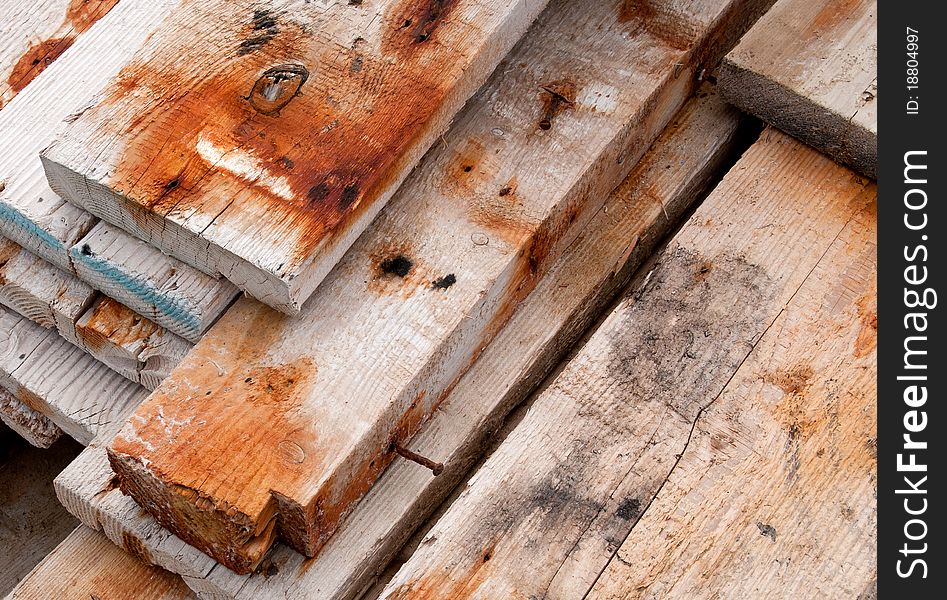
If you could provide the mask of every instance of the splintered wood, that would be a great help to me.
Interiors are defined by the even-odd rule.
[[[638,281],[574,359],[529,408],[527,414],[430,531],[381,596],[388,598],[572,598],[595,597],[624,598],[734,598],[786,596],[854,597],[871,586],[874,574],[874,363],[875,185],[772,129],[752,147],[661,254],[652,270]],[[792,557],[792,569],[773,569],[780,557]],[[846,538],[830,525],[844,518]]]
[[[875,0],[780,0],[751,30],[725,59],[720,76],[721,93],[731,102],[870,177],[877,177],[877,7]]]
[[[702,63],[721,53],[767,3],[734,1],[660,5],[661,28],[651,27],[655,15],[590,0],[586,2],[556,2],[472,102],[370,229],[343,259],[297,319],[289,319],[248,298],[239,300],[130,420],[110,448],[110,458],[124,488],[173,532],[240,573],[253,569],[277,536],[308,556],[315,554],[395,455],[395,447],[412,437],[559,255],[594,214],[688,96]]]
[[[170,12],[142,49],[109,84],[106,97],[80,115],[61,139],[43,155],[52,188],[92,212],[210,274],[220,273],[258,299],[285,312],[294,313],[377,214],[424,153],[542,9],[547,0],[378,0],[371,2],[310,2],[306,0],[274,0],[269,3],[221,1],[184,4]]]

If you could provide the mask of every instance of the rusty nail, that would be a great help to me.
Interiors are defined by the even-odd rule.
[[[425,467],[431,470],[433,475],[436,476],[442,473],[444,468],[443,463],[435,462],[395,443],[394,450],[402,457]]]

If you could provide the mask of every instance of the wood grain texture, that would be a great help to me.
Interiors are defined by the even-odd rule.
[[[14,0],[3,0],[0,4],[3,21],[0,25],[0,109],[72,45],[76,38],[114,7],[118,0],[41,0],[27,3]]]
[[[172,10],[178,0],[128,0],[105,16],[100,23],[79,36],[69,48],[0,112],[0,140],[5,152],[0,158],[0,233],[66,272],[73,272],[97,289],[143,311],[175,331],[189,337],[203,331],[234,297],[234,287],[202,274],[195,269],[152,250],[137,248],[139,259],[125,265],[122,250],[136,247],[130,235],[114,231],[100,239],[95,217],[59,197],[49,188],[37,154],[53,140],[57,126],[74,119],[100,95],[104,86],[138,48],[166,11]],[[70,15],[107,5],[103,0],[74,0]],[[29,10],[16,8],[10,21],[5,21],[0,27],[16,27],[17,19],[33,18]],[[81,253],[86,243],[100,254],[94,258]],[[81,258],[74,266],[70,251]]]
[[[146,318],[195,343],[239,294],[239,290],[225,279],[211,277],[175,259],[165,255],[155,248],[104,222],[98,222],[70,251],[73,266],[78,276],[106,295],[117,300]]]
[[[424,154],[546,4],[546,0],[372,0],[358,3],[273,0],[263,7],[251,0],[190,3],[172,11],[139,53],[108,86],[112,92],[83,114],[43,156],[51,187],[97,215],[209,274],[220,273],[260,301],[293,315],[389,199]]]
[[[877,176],[877,7],[875,0],[780,0],[725,59],[720,75],[721,91],[729,101],[872,178]]]
[[[144,389],[111,370],[63,338],[55,331],[46,329],[0,306],[0,386],[4,387],[26,406],[45,415],[66,433],[81,443],[87,444],[98,435],[111,435],[147,394]]]
[[[0,421],[32,445],[38,448],[48,448],[61,437],[63,431],[42,414],[28,407],[21,402],[6,389],[0,388]]]
[[[125,489],[175,533],[239,572],[253,568],[277,534],[306,555],[314,555],[394,456],[394,447],[414,434],[561,253],[568,246],[689,95],[701,61],[722,50],[760,3],[667,4],[673,26],[659,37],[622,11],[622,3],[556,4],[503,64],[367,233],[347,255],[299,317],[292,320],[250,299],[239,299],[134,416],[111,446],[111,459]]]
[[[847,225],[723,391],[701,415],[678,464],[596,584],[589,598],[673,598],[770,597],[876,598],[876,341],[876,214],[874,202]]]
[[[453,389],[429,422],[411,442],[410,448],[444,463],[445,471],[437,477],[405,460],[393,463],[315,559],[309,560],[279,544],[260,567],[267,576],[237,576],[165,530],[117,489],[103,449],[91,447],[56,479],[57,490],[65,505],[89,526],[100,527],[118,544],[134,543],[147,550],[150,560],[184,577],[190,587],[203,596],[217,598],[291,597],[354,598],[376,576],[409,535],[458,482],[508,411],[528,394],[608,302],[671,225],[704,188],[736,144],[738,117],[705,88],[700,98],[687,105],[585,229],[585,233],[563,255],[468,372]]]
[[[81,526],[76,529],[23,579],[10,596],[11,600],[47,600],[51,598],[66,600],[123,600],[131,598],[138,600],[191,600],[195,597],[179,578],[155,567],[146,565],[134,556],[123,551],[115,546],[100,533]]]

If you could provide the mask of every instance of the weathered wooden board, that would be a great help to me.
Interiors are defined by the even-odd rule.
[[[240,293],[231,282],[221,278],[214,278],[162,253],[155,248],[107,223],[99,222],[70,251],[73,266],[78,276],[106,295],[117,300],[143,316],[195,343]]]
[[[62,502],[88,526],[100,527],[118,544],[132,543],[148,550],[149,560],[183,576],[193,590],[209,598],[289,597],[352,598],[372,580],[415,528],[459,480],[506,413],[534,387],[600,311],[667,230],[707,184],[736,144],[738,118],[705,88],[702,98],[688,105],[590,223],[585,232],[562,257],[444,401],[429,424],[411,441],[411,449],[444,462],[444,472],[435,478],[413,463],[397,462],[388,469],[315,559],[309,560],[281,545],[263,563],[268,577],[237,576],[166,531],[130,499],[114,488],[113,475],[102,449],[91,446],[55,482]],[[573,276],[577,271],[587,275],[581,279]]]
[[[72,45],[75,39],[109,11],[119,0],[38,0],[30,2],[15,0],[1,0],[0,11],[4,18],[0,25],[0,109],[60,55]]]
[[[75,277],[21,248],[13,242],[0,238],[0,303],[43,327],[56,329],[62,337],[85,350],[94,358],[131,381],[153,390],[184,357],[193,345],[114,300],[103,296]]]
[[[145,563],[115,546],[103,535],[80,525],[18,584],[10,596],[11,600],[46,600],[53,598],[64,600],[124,600],[132,598],[139,600],[191,600],[195,597],[179,577]]]
[[[192,338],[196,329],[203,331],[234,297],[234,287],[207,276],[181,262],[166,257],[163,264],[154,249],[143,259],[124,265],[117,262],[127,257],[119,250],[135,247],[130,235],[115,233],[105,240],[95,236],[97,218],[60,198],[49,188],[38,155],[53,139],[60,122],[72,120],[91,104],[161,20],[163,15],[177,5],[177,0],[129,0],[116,7],[75,41],[67,35],[70,48],[18,94],[0,113],[0,144],[5,149],[0,159],[0,233],[68,273],[76,271],[94,287],[132,306],[154,312],[154,316],[172,331]],[[75,0],[71,15],[106,3]],[[81,251],[86,244],[99,253],[96,257],[84,256]],[[74,268],[71,250],[84,259]],[[32,18],[26,6],[14,16]],[[14,27],[16,18],[0,25]]]
[[[38,448],[47,448],[60,438],[63,432],[60,428],[53,423],[44,415],[30,408],[21,402],[4,388],[0,388],[0,421],[32,445]]]
[[[298,319],[287,318],[250,299],[239,299],[130,421],[111,446],[111,459],[124,487],[173,532],[240,572],[252,569],[278,534],[305,555],[315,554],[395,455],[395,446],[411,438],[565,247],[572,241],[689,95],[702,61],[720,52],[760,6],[754,2],[662,4],[659,11],[668,27],[654,30],[647,15],[626,11],[624,3],[559,3],[546,13],[398,194],[393,202],[333,272]]]
[[[52,188],[98,216],[211,274],[220,273],[262,302],[294,314],[389,199],[415,165],[546,4],[546,0],[375,0],[368,2],[310,2],[306,0],[273,0],[264,7],[252,0],[189,3],[172,12],[126,68],[107,87],[112,91],[76,120],[62,138],[44,152],[44,163]]]
[[[0,597],[4,597],[29,571],[76,527],[77,522],[57,500],[52,483],[55,476],[75,458],[81,449],[80,445],[67,438],[46,449],[34,448],[16,436],[4,431],[0,425],[0,556],[3,562],[0,571]]]
[[[146,390],[109,369],[82,350],[64,339],[55,330],[48,330],[0,306],[0,385],[9,391],[26,406],[45,415],[66,433],[81,443],[87,444],[99,434],[111,435],[128,415],[147,395]]]
[[[720,75],[721,92],[731,102],[872,178],[876,178],[877,162],[877,8],[875,0],[780,0],[766,16],[761,19],[724,61]]]
[[[687,448],[695,419],[718,397],[764,333],[778,334],[784,308],[833,252],[839,254],[828,267],[838,270],[832,293],[845,291],[846,274],[869,264],[874,246],[849,244],[845,237],[873,207],[874,186],[785,135],[765,132],[658,257],[655,267],[641,277],[580,351],[536,400],[506,439],[467,484],[382,594],[386,598],[583,598],[642,513],[665,483],[680,453]],[[648,535],[649,549],[624,556],[632,565],[648,561],[662,569],[665,537],[660,519]],[[741,484],[726,477],[731,473],[704,465],[699,470],[720,490],[719,501]],[[711,521],[699,496],[708,486],[696,486],[685,510],[705,524]],[[861,325],[853,296],[845,305],[830,305],[849,321]],[[752,593],[715,595],[697,579],[694,594],[710,597],[769,597]],[[724,569],[722,573],[754,584],[763,577],[745,578],[745,571]],[[617,597],[645,595],[636,580]],[[701,565],[705,572],[717,567],[695,559],[682,566]],[[776,455],[780,462],[792,460],[790,447]],[[713,444],[736,444],[734,437],[721,436]],[[855,505],[869,507],[872,499],[868,493]],[[749,403],[746,398],[732,406],[736,412]],[[835,361],[835,351],[829,351],[822,360]],[[781,452],[786,430],[778,435]],[[859,266],[845,269],[845,259]],[[669,597],[659,592],[648,597]]]

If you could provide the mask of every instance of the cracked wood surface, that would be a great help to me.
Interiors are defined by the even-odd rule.
[[[96,0],[75,0],[69,14],[83,25],[56,47],[58,51],[40,60],[44,70],[18,93],[0,113],[0,142],[5,150],[0,159],[0,233],[61,269],[77,275],[91,285],[185,337],[195,340],[236,296],[235,286],[204,274],[182,262],[143,247],[129,235],[97,224],[96,217],[58,197],[49,187],[37,154],[53,140],[56,128],[73,119],[99,95],[106,84],[138,48],[163,15],[177,4],[177,0],[127,0],[110,12],[91,28],[91,15],[100,14],[108,2]],[[48,7],[65,3],[45,2],[26,10],[14,9],[0,26],[9,34],[8,45],[0,47],[0,65],[19,47],[15,43],[26,35],[42,36],[42,23],[35,21]],[[135,261],[126,260],[131,249],[136,251]]]
[[[9,596],[9,600],[47,600],[51,598],[66,600],[118,600],[132,598],[139,600],[191,600],[195,597],[179,577],[152,566],[147,565],[134,556],[115,546],[101,533],[79,526],[64,540],[17,585]]]
[[[146,390],[124,378],[60,336],[57,331],[46,329],[0,306],[0,386],[5,388],[27,407],[46,416],[66,433],[81,443],[87,444],[98,435],[111,435],[130,413],[146,396]]]
[[[7,390],[0,386],[0,420],[9,428],[35,447],[44,449],[49,447],[61,437],[63,431],[44,415],[30,408],[21,402]]]
[[[875,186],[776,130],[766,130],[700,207],[584,346],[531,405],[520,423],[471,479],[381,595],[387,598],[483,598],[516,597],[581,598],[591,589],[629,533],[644,546],[624,555],[634,565],[645,563],[667,569],[672,584],[678,568],[710,571],[752,584],[762,577],[746,577],[739,565],[717,571],[714,562],[702,562],[697,551],[675,563],[663,556],[671,548],[660,517],[649,532],[639,536],[636,523],[643,513],[650,516],[652,498],[663,491],[702,411],[727,388],[762,336],[784,317],[783,309],[820,268],[837,271],[828,300],[846,325],[862,323],[852,311],[862,292],[846,295],[849,273],[863,284],[874,247],[870,244],[848,244],[845,236],[863,220],[873,206]],[[691,492],[687,505],[671,507],[667,520],[694,518],[725,530],[707,514],[706,485],[716,485],[722,510],[729,508],[728,494],[747,482],[726,478],[731,473],[702,465],[692,471],[708,483],[681,489]],[[649,582],[633,578],[615,591],[615,597],[669,597],[659,588],[652,594],[637,587]],[[849,500],[863,512],[870,512],[870,493],[861,488],[862,497]],[[701,580],[686,591],[721,598]],[[713,439],[714,447],[735,443],[735,435]],[[774,435],[782,445],[792,424],[784,423],[785,430]],[[751,398],[733,402],[735,412],[749,405]],[[874,560],[870,545],[862,544],[863,558]],[[779,465],[788,466],[792,452],[779,455]],[[837,353],[828,350],[821,360],[833,362]],[[835,251],[845,254],[827,261],[824,255]],[[741,545],[732,556],[748,555]],[[699,525],[687,533],[703,536]],[[731,595],[757,598],[757,592]],[[867,384],[867,375],[855,383]]]
[[[55,480],[61,501],[88,526],[100,528],[117,544],[147,548],[149,560],[185,577],[192,589],[208,597],[248,599],[258,597],[352,598],[368,585],[411,534],[462,477],[510,409],[522,400],[558,361],[681,214],[706,186],[736,145],[738,117],[705,87],[678,115],[647,154],[586,227],[585,232],[562,257],[443,402],[431,420],[409,444],[412,449],[445,463],[445,472],[435,478],[415,464],[399,460],[385,472],[315,559],[308,560],[281,544],[264,561],[262,571],[270,576],[237,576],[164,529],[114,486],[114,475],[101,448],[91,446]],[[573,277],[578,271],[587,277]]]
[[[546,4],[546,0],[367,0],[359,3],[274,0],[263,6],[251,0],[183,3],[170,13],[140,50],[106,87],[110,91],[84,112],[42,156],[52,188],[93,213],[209,274],[219,273],[262,302],[293,315],[382,208],[424,154]]]
[[[643,14],[626,14],[623,3],[558,3],[546,12],[372,226],[340,263],[298,319],[288,318],[250,299],[239,299],[133,417],[111,445],[110,458],[124,489],[176,534],[237,571],[246,572],[256,565],[277,534],[295,549],[313,556],[395,455],[392,448],[414,434],[550,266],[593,215],[689,95],[702,62],[722,53],[765,2],[662,3],[663,28],[654,31]]]
[[[729,101],[870,177],[877,177],[877,9],[875,0],[781,0],[751,30],[725,59],[720,75],[721,92]]]

